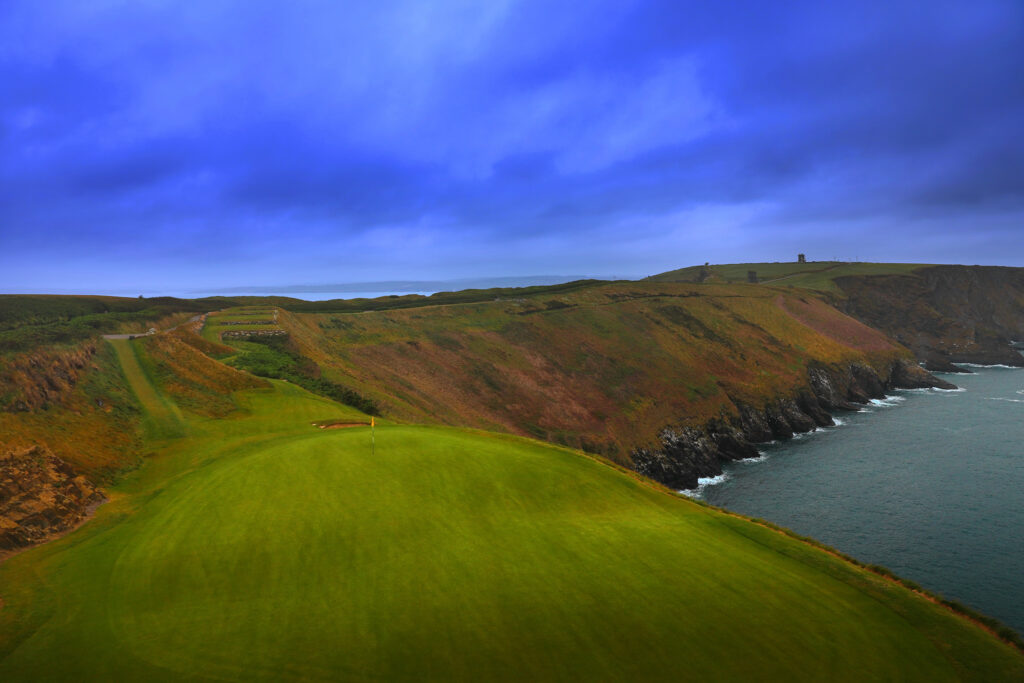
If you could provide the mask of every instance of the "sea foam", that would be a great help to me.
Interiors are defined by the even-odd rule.
[[[955,363],[959,366],[979,368],[989,368],[1012,369],[1016,370],[1021,368],[1017,366],[1011,366],[1003,364],[987,364],[965,363]]]
[[[719,484],[727,480],[730,476],[726,473],[711,477],[700,477],[697,482],[697,486],[692,489],[682,489],[677,492],[691,498],[700,498],[707,487]]]

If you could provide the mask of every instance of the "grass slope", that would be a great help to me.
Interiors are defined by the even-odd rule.
[[[1014,680],[1024,676],[1024,658],[981,630],[905,589],[774,531],[682,499],[605,463],[572,451],[514,437],[445,428],[385,425],[377,429],[377,454],[371,454],[368,428],[316,431],[311,421],[363,419],[363,415],[281,381],[269,389],[241,392],[235,397],[243,411],[219,420],[181,412],[187,437],[164,442],[156,456],[118,485],[95,519],[76,533],[0,564],[0,680],[451,680],[680,680]],[[118,349],[144,409],[161,413],[165,397],[141,387],[149,379],[130,344]]]
[[[122,339],[107,340],[114,348],[126,379],[143,410],[143,425],[150,439],[158,440],[183,436],[184,432],[183,417],[177,405],[159,392],[154,385],[152,379],[143,367],[138,355],[141,341]]]
[[[645,279],[652,282],[697,282],[702,274],[706,275],[705,283],[746,283],[748,271],[755,271],[761,283],[781,285],[825,291],[840,295],[841,291],[834,281],[837,277],[852,276],[907,274],[929,266],[924,264],[875,263],[823,261],[806,263],[790,262],[727,264],[705,266],[692,266],[655,275]]]

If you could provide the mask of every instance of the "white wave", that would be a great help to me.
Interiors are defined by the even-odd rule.
[[[967,391],[964,387],[960,387],[953,389],[947,389],[935,387],[928,390],[933,392],[950,393],[958,393],[965,392]]]
[[[1021,389],[1016,392],[1017,394],[1021,394],[1024,395],[1024,389]]]
[[[942,391],[946,393],[956,393],[960,391],[968,391],[963,387],[957,387],[954,389],[941,389],[938,387],[923,387],[918,389],[895,389],[901,393],[931,393],[934,391]]]
[[[987,364],[965,363],[956,363],[955,365],[966,367],[983,368],[990,368],[1013,369],[1022,369],[1017,366],[1011,366],[1003,364]]]
[[[698,498],[702,496],[704,490],[709,486],[717,485],[726,481],[729,477],[728,473],[724,473],[713,477],[700,477],[697,482],[697,486],[692,489],[682,489],[677,492],[691,498]]]
[[[1024,399],[1019,399],[996,397],[983,397],[987,400],[992,400],[1008,402],[1020,403],[1024,403]]]
[[[756,457],[745,458],[737,461],[737,462],[749,464],[758,463],[767,460],[769,456],[766,452],[762,451],[758,451],[759,455]]]
[[[887,396],[883,399],[870,399],[869,404],[876,407],[894,407],[906,400],[905,397],[893,395],[894,396]]]
[[[846,421],[839,418],[833,417],[834,427],[838,427],[842,426],[846,424]]]

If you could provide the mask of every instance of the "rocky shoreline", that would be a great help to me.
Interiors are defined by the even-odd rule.
[[[812,367],[808,369],[807,384],[793,396],[777,399],[761,408],[734,401],[737,411],[733,416],[712,419],[700,427],[665,427],[658,436],[658,445],[651,448],[636,448],[631,452],[634,470],[676,490],[696,488],[699,478],[721,475],[723,463],[760,456],[756,444],[791,438],[797,433],[809,432],[819,427],[835,425],[831,413],[841,410],[855,410],[873,398],[883,398],[887,391],[897,389],[934,388],[952,390],[957,386],[933,376],[911,360],[901,359],[892,363],[883,378],[869,365],[856,363],[843,367]]]

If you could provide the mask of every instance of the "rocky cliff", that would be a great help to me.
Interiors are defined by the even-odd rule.
[[[74,528],[89,515],[94,508],[104,500],[102,493],[85,477],[77,474],[69,464],[41,446],[0,455],[0,556],[43,541]]]
[[[790,438],[795,434],[834,424],[831,413],[838,410],[853,410],[870,399],[883,397],[888,390],[899,388],[931,388],[956,389],[954,385],[934,377],[911,361],[899,359],[892,362],[883,376],[869,365],[857,363],[844,366],[813,366],[808,369],[806,385],[793,395],[772,400],[759,407],[734,400],[735,412],[711,420],[701,427],[664,428],[659,435],[657,446],[634,449],[632,453],[633,466],[639,472],[675,489],[689,489],[697,486],[699,478],[720,475],[723,463],[759,456],[756,444]]]
[[[835,302],[840,309],[870,326],[884,332],[912,350],[928,369],[939,371],[958,371],[953,362],[1024,366],[1024,357],[1010,346],[1010,342],[1024,340],[1024,268],[965,266],[937,266],[921,269],[911,274],[839,277],[835,281],[845,296]]]

